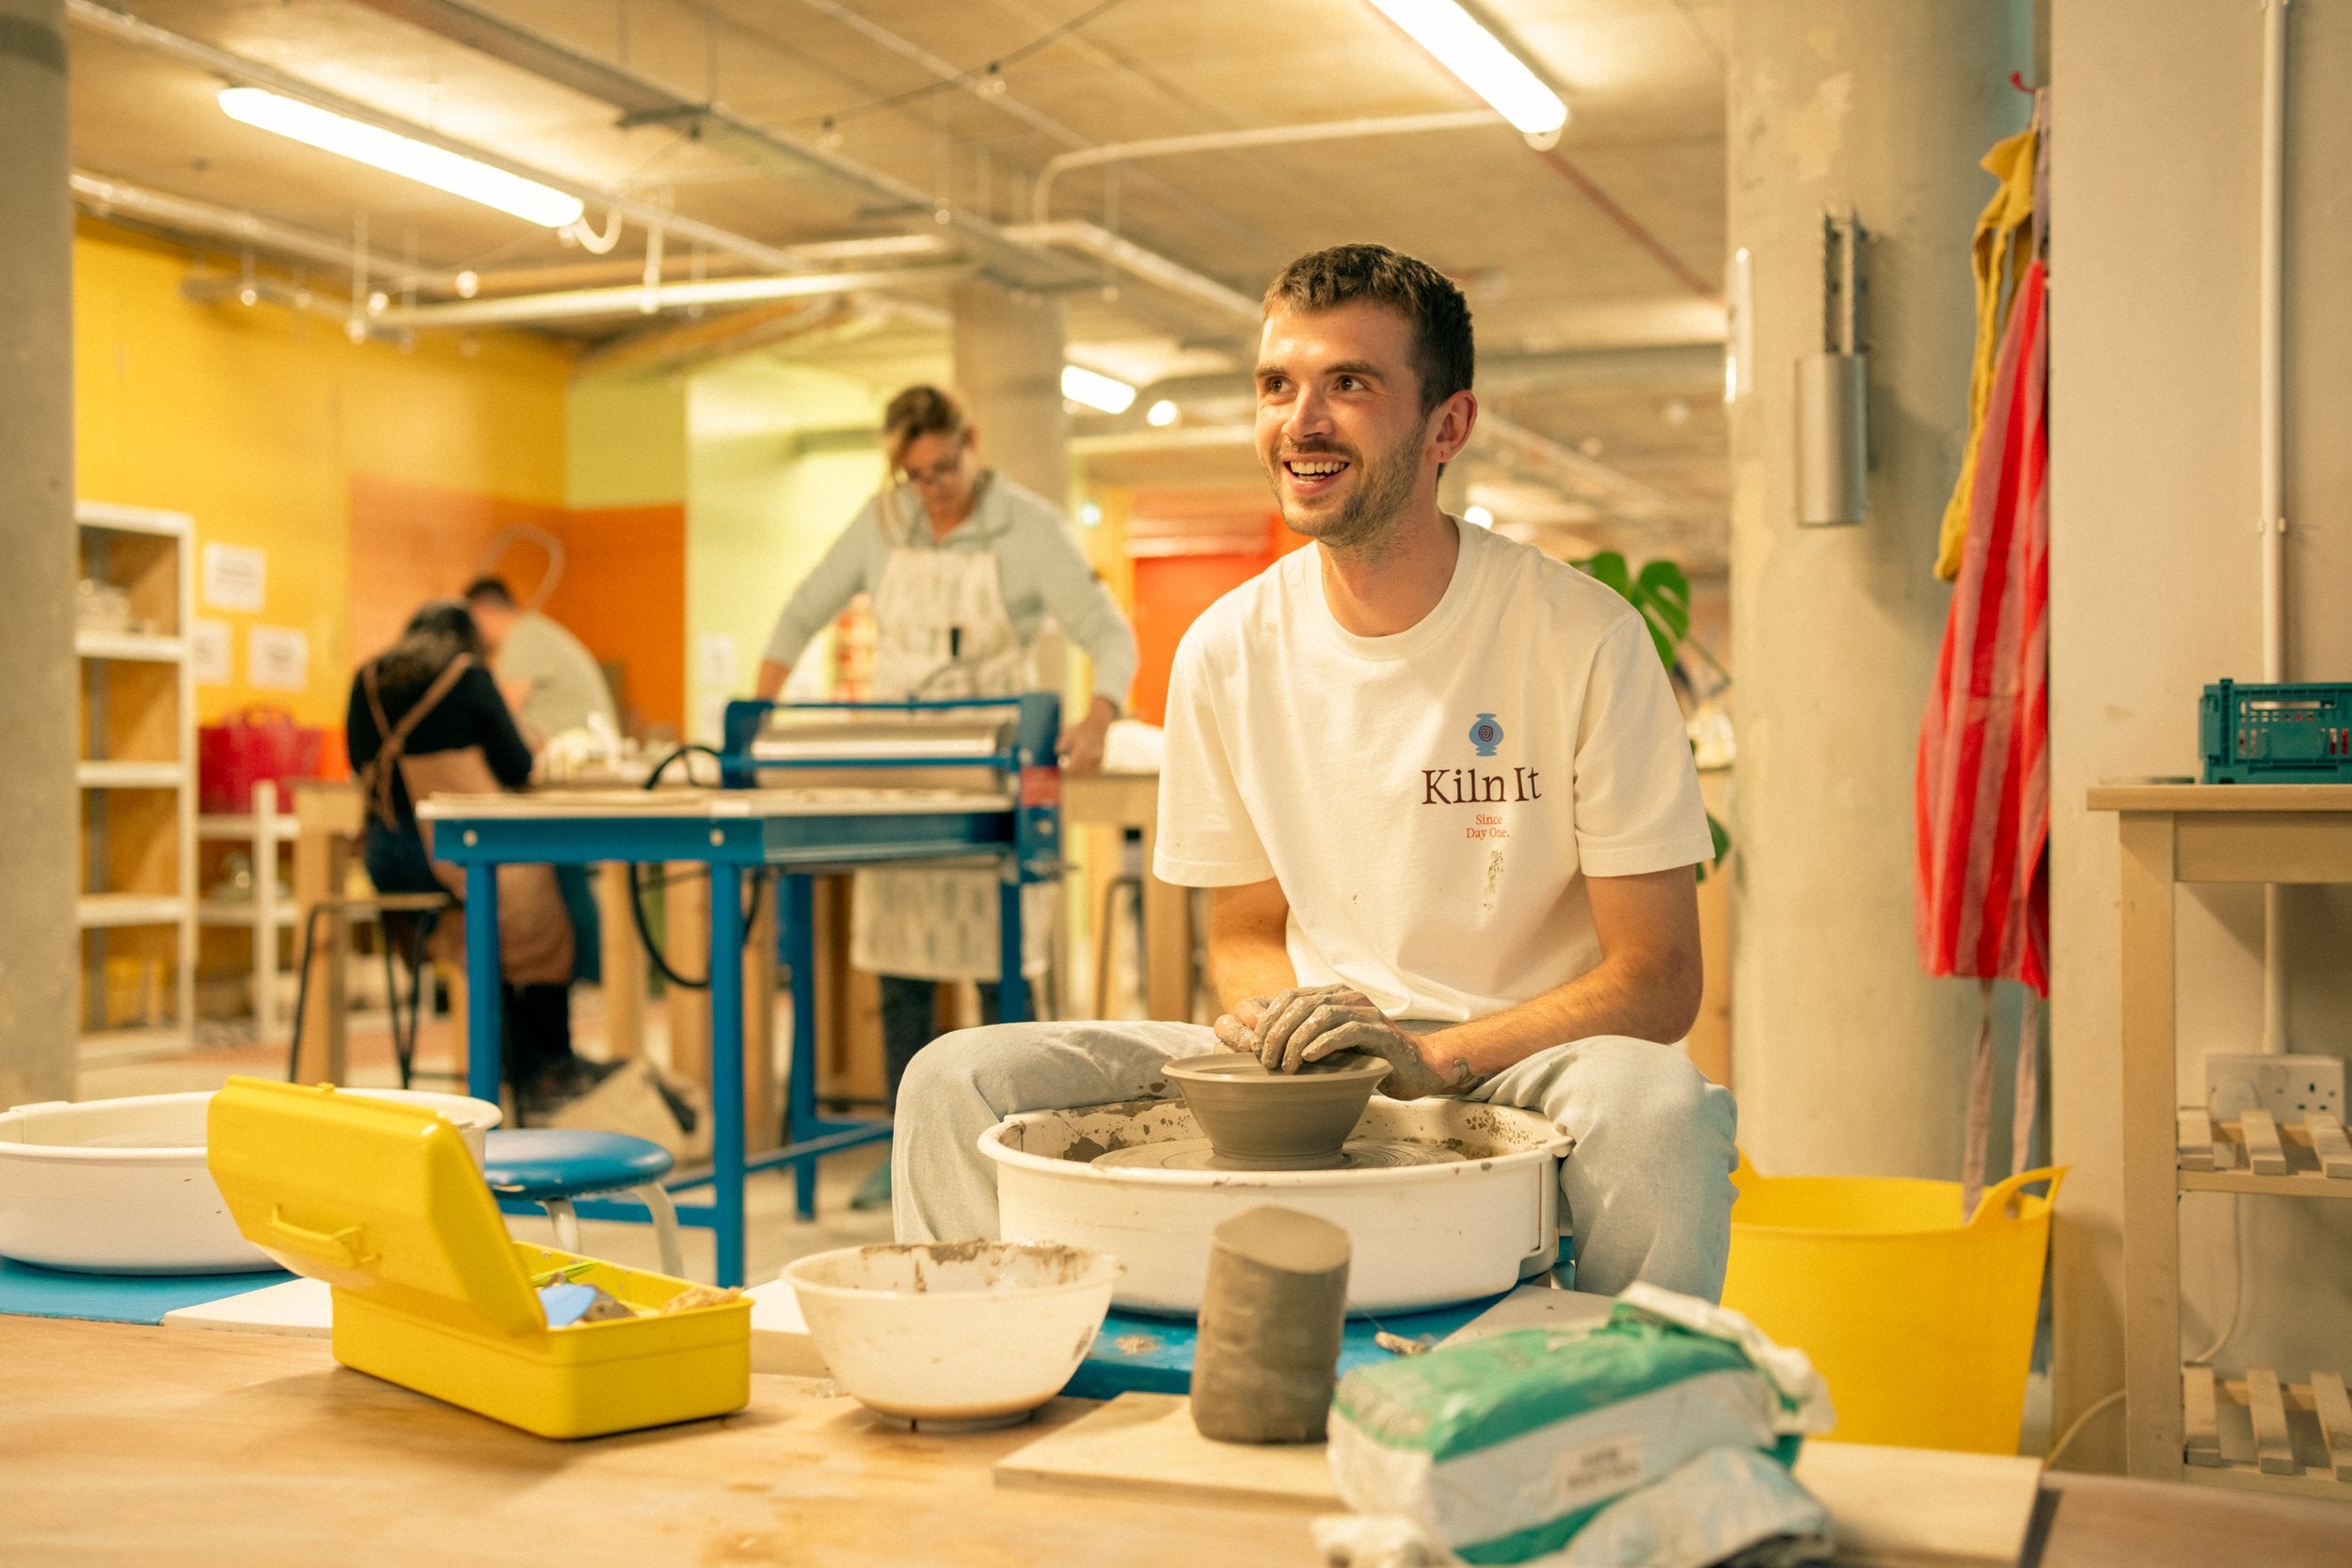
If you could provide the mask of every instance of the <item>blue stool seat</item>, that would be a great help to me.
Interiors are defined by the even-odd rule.
[[[566,1197],[635,1187],[668,1176],[675,1162],[659,1144],[630,1135],[584,1130],[529,1128],[488,1132],[484,1171],[490,1186],[501,1194],[536,1200],[548,1196]]]
[[[545,1208],[555,1227],[560,1248],[576,1253],[580,1250],[578,1221],[569,1201],[575,1196],[630,1189],[646,1204],[654,1225],[664,1273],[677,1278],[683,1270],[674,1206],[660,1180],[674,1169],[674,1156],[655,1142],[625,1134],[586,1130],[529,1128],[488,1132],[483,1174],[493,1192],[535,1202]]]

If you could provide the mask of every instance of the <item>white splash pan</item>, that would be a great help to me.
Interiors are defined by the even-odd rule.
[[[206,1121],[211,1090],[84,1101],[29,1103],[0,1113],[0,1255],[48,1268],[89,1273],[154,1275],[254,1272],[279,1266],[240,1233],[206,1166]],[[455,1123],[479,1165],[486,1132],[501,1120],[500,1106],[463,1096],[391,1089],[354,1089],[346,1092],[423,1105]]]
[[[1196,1314],[1203,1292],[1212,1232],[1222,1221],[1268,1203],[1316,1214],[1347,1229],[1352,1244],[1347,1309],[1354,1315],[1426,1308],[1503,1292],[1552,1265],[1558,1243],[1558,1164],[1572,1141],[1547,1119],[1527,1111],[1447,1100],[1396,1101],[1375,1096],[1351,1136],[1457,1145],[1472,1158],[1422,1166],[1313,1171],[1195,1171],[1095,1166],[1087,1162],[1114,1148],[1202,1135],[1181,1101],[1141,1101],[1013,1116],[987,1130],[978,1147],[998,1169],[1000,1234],[1010,1241],[1060,1243],[1113,1254],[1126,1265],[1113,1302],[1124,1309],[1172,1314]]]

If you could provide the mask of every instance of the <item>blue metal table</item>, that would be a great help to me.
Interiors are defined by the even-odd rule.
[[[496,869],[505,863],[697,863],[709,867],[712,1159],[708,1172],[683,1174],[665,1184],[676,1192],[711,1187],[710,1202],[677,1205],[678,1221],[715,1232],[719,1284],[744,1282],[744,1180],[749,1172],[791,1165],[798,1213],[813,1217],[818,1159],[890,1136],[889,1118],[824,1117],[817,1107],[812,878],[850,868],[921,861],[992,859],[1001,867],[999,1017],[1017,1022],[1032,1016],[1022,963],[1021,886],[1059,875],[1058,776],[1053,763],[1058,707],[1052,697],[1034,695],[994,703],[890,705],[891,708],[1018,706],[1017,741],[996,763],[1001,790],[755,787],[758,771],[780,765],[755,761],[746,741],[771,704],[731,705],[723,789],[589,790],[435,799],[419,808],[432,831],[434,857],[466,867],[469,1093],[497,1102],[502,1078],[502,1019]],[[743,1101],[745,889],[773,876],[780,881],[782,936],[791,978],[792,1022],[784,1146],[747,1159]],[[648,1221],[643,1204],[613,1198],[575,1204],[583,1218]],[[937,768],[944,759],[913,757],[890,765]]]

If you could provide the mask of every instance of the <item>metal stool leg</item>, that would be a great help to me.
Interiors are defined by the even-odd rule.
[[[1141,914],[1142,882],[1139,878],[1121,874],[1104,884],[1096,946],[1095,1003],[1094,1017],[1107,1020],[1111,955],[1114,937],[1115,902],[1120,893],[1131,893],[1136,900],[1136,924],[1139,952],[1138,975],[1148,975],[1148,958],[1141,957]]]
[[[578,1218],[568,1198],[551,1197],[540,1201],[553,1223],[560,1250],[577,1254],[580,1252],[581,1246]]]
[[[312,904],[306,915],[299,962],[296,1003],[286,1074],[288,1083],[298,1082],[300,1053],[315,942],[318,917],[324,911],[324,902]]]
[[[636,1194],[646,1205],[651,1214],[660,1257],[662,1272],[673,1278],[685,1278],[679,1233],[674,1205],[668,1192],[658,1183],[647,1183],[635,1189]]]

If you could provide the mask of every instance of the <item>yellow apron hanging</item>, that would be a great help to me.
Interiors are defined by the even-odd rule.
[[[2034,127],[1995,144],[1979,164],[2002,182],[1977,220],[1972,248],[1976,306],[1976,328],[1970,385],[1968,432],[1959,476],[1941,522],[1935,574],[1940,580],[1954,580],[1960,570],[1986,408],[1991,392],[1994,361],[2008,306],[2034,251],[2028,236],[2034,212],[2034,182],[2039,135]]]

